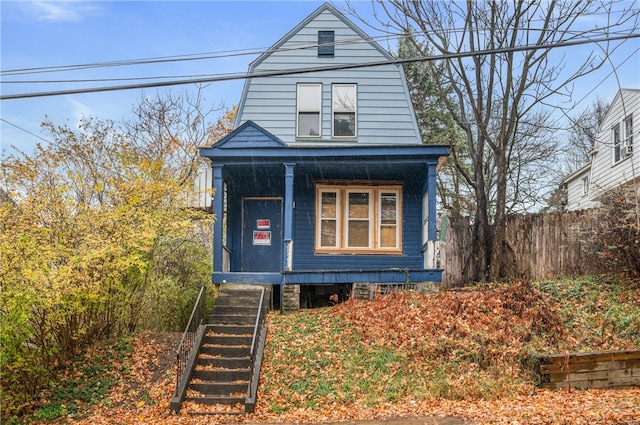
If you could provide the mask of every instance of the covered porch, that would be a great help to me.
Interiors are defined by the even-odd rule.
[[[213,283],[244,283],[278,285],[328,285],[354,283],[439,282],[443,273],[435,264],[436,224],[436,173],[439,163],[450,153],[447,145],[313,145],[289,146],[250,120],[210,148],[201,148],[200,155],[211,160],[213,196],[212,210],[215,215],[213,243]],[[323,249],[321,241],[323,229],[319,228],[319,186],[337,183],[349,191],[351,187],[366,187],[362,191],[373,196],[395,195],[392,201],[397,203],[396,227],[398,232],[397,249]],[[371,206],[371,215],[385,215],[380,206]]]

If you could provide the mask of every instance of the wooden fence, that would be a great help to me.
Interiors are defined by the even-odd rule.
[[[563,213],[516,215],[508,217],[506,227],[505,248],[501,266],[501,277],[509,279],[542,279],[561,276],[575,276],[601,272],[597,251],[596,228],[598,217],[598,210],[583,210]],[[471,280],[475,260],[472,248],[472,226],[469,218],[456,217],[448,219],[442,232],[443,238],[440,248],[440,263],[443,270],[443,287],[459,286]]]

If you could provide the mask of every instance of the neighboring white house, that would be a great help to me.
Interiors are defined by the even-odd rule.
[[[598,197],[612,188],[627,184],[634,184],[640,189],[640,147],[639,136],[634,134],[634,122],[640,118],[640,89],[620,89],[611,104],[598,130],[594,147],[591,152],[592,159],[589,164],[567,177],[563,183],[567,193],[566,211],[594,208],[599,206]],[[640,124],[636,122],[635,129]],[[636,142],[634,147],[634,137]]]

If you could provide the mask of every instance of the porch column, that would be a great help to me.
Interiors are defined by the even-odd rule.
[[[285,185],[284,202],[283,245],[282,270],[287,271],[292,271],[293,247],[293,231],[294,187],[294,163],[285,163]]]
[[[437,239],[437,234],[436,189],[436,164],[429,164],[428,167],[427,177],[428,205],[428,240],[432,241]]]
[[[423,214],[427,213],[427,229],[422,228],[424,233],[426,229],[426,235],[423,235],[423,243],[424,269],[433,269],[437,268],[436,250],[437,238],[436,194],[436,164],[431,164],[427,163],[427,176],[422,188],[423,204]],[[426,196],[426,206],[423,201]]]
[[[218,165],[212,164],[213,178],[213,188],[214,190],[212,204],[214,217],[213,232],[213,272],[223,272],[223,253],[224,249],[223,244],[223,203],[224,197],[222,165]]]

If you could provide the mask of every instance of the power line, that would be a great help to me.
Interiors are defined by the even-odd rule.
[[[49,144],[53,143],[52,142],[30,131],[11,122],[10,122],[3,118],[0,118],[0,121],[4,122],[9,125],[14,127],[37,138]]]
[[[536,45],[484,50],[472,52],[451,53],[434,56],[377,61],[354,64],[347,64],[285,70],[248,73],[210,77],[159,82],[77,89],[4,95],[0,96],[0,100],[9,100],[53,96],[114,91],[162,87],[191,84],[199,84],[253,78],[259,78],[302,74],[318,72],[373,67],[394,64],[399,64],[425,61],[446,60],[461,58],[480,55],[499,54],[503,53],[576,46],[590,43],[607,42],[636,38],[640,37],[640,34],[632,34],[622,36],[554,43],[547,45]]]
[[[274,50],[259,48],[254,48],[191,54],[165,56],[137,59],[102,62],[68,65],[24,68],[6,70],[0,71],[0,76],[10,76],[45,73],[73,71],[112,67],[169,63],[189,61],[230,58],[251,55],[260,55],[266,53],[284,52],[311,49],[318,47],[317,43],[307,43],[301,45],[289,47],[281,47]],[[333,46],[363,43],[379,40],[395,40],[404,37],[405,33],[388,33],[378,36],[372,36],[364,40],[360,37],[332,42]],[[602,28],[602,36],[610,36],[613,34],[624,34],[621,32],[608,32]],[[451,34],[465,32],[464,28],[455,28],[450,30]],[[533,31],[542,31],[542,28],[529,28]],[[484,30],[489,30],[489,28],[484,28]],[[580,34],[583,32],[579,32],[575,34]]]

